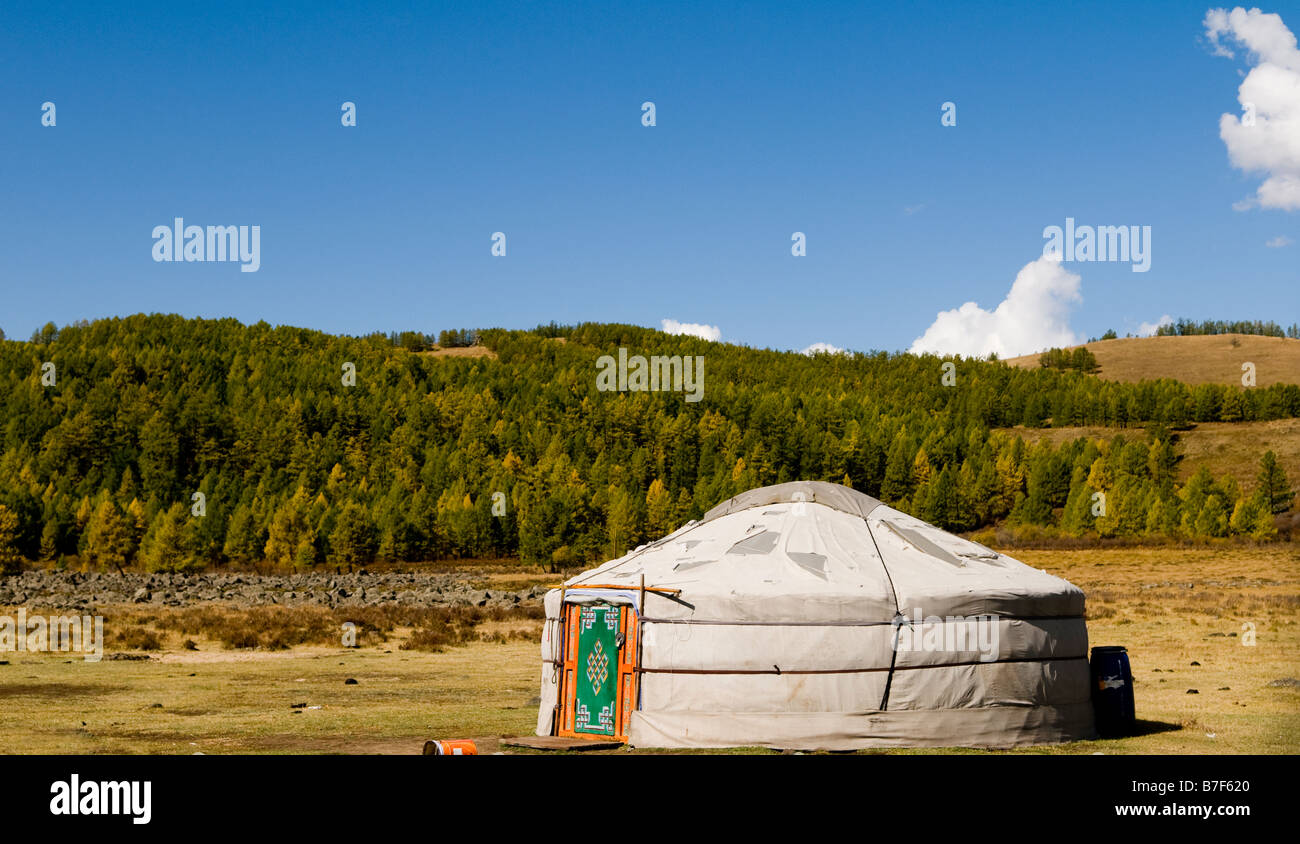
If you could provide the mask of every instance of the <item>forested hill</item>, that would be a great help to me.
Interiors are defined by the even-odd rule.
[[[1179,486],[1171,432],[1197,421],[1263,420],[1300,415],[1300,388],[1106,382],[1078,372],[1018,369],[996,362],[885,354],[808,356],[713,343],[632,326],[599,324],[477,333],[496,356],[437,356],[425,353],[422,334],[341,337],[303,329],[159,315],[138,315],[41,331],[28,342],[0,341],[0,555],[165,569],[257,561],[297,567],[504,553],[562,564],[606,558],[660,535],[743,489],[796,478],[843,482],[950,529],[969,530],[1003,520],[1070,534],[1269,537],[1273,513],[1288,506],[1285,481],[1267,475],[1251,490],[1201,472]],[[703,397],[692,402],[680,391],[601,391],[598,358],[627,354],[703,356]],[[1148,425],[1125,440],[1034,445],[989,429],[1017,425]],[[1104,514],[1096,515],[1096,491],[1105,495]]]

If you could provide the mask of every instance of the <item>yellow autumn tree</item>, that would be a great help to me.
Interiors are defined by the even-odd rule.
[[[647,519],[647,532],[651,538],[656,539],[669,533],[676,527],[673,523],[673,497],[661,480],[657,478],[651,482],[646,495]]]

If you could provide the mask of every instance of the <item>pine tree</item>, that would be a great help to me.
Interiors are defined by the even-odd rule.
[[[178,437],[161,411],[156,411],[145,423],[140,430],[139,437],[140,449],[139,462],[141,482],[145,496],[166,500],[174,497],[177,490],[177,477],[180,466],[180,446]]]
[[[620,487],[612,487],[609,491],[609,501],[606,517],[606,533],[609,544],[609,553],[612,558],[618,558],[626,552],[635,528],[635,514],[630,496]]]
[[[1040,482],[1036,482],[1031,475],[1031,479],[1028,485],[1028,494],[1018,497],[1009,518],[1015,523],[1029,525],[1046,525],[1050,523],[1052,514],[1050,505],[1046,497],[1044,485]]]
[[[1277,529],[1273,516],[1261,500],[1256,510],[1254,523],[1249,534],[1251,538],[1260,541],[1270,541],[1277,538]]]
[[[1182,518],[1181,528],[1184,535],[1188,537],[1204,535],[1197,526],[1200,515],[1209,497],[1217,491],[1212,477],[1205,466],[1201,466],[1178,493],[1183,502],[1181,506]]]
[[[18,541],[19,521],[16,515],[6,506],[0,504],[0,575],[9,575],[14,574],[21,570],[22,562],[22,557],[18,549]]]
[[[1072,536],[1080,536],[1093,528],[1095,520],[1092,514],[1092,496],[1094,491],[1084,483],[1079,483],[1072,488],[1066,503],[1062,517],[1061,528]]]
[[[1288,510],[1295,494],[1291,489],[1285,472],[1279,464],[1273,451],[1269,449],[1260,460],[1260,470],[1258,476],[1258,487],[1262,494],[1271,514],[1279,514]]]
[[[1229,526],[1232,533],[1239,535],[1249,535],[1255,528],[1260,512],[1266,508],[1266,502],[1261,491],[1257,491],[1254,495],[1240,498],[1236,503],[1229,521]]]
[[[196,567],[197,560],[186,523],[190,518],[188,509],[182,502],[175,502],[168,509],[157,513],[143,547],[143,562],[146,570],[165,572],[186,571]]]
[[[250,562],[260,558],[265,546],[265,541],[256,523],[251,505],[240,503],[234,510],[228,523],[222,550],[227,559],[239,562]]]
[[[650,485],[646,495],[647,524],[646,529],[649,536],[656,539],[672,532],[677,527],[673,523],[673,501],[672,497],[661,480],[656,478]]]
[[[910,498],[914,487],[913,462],[917,451],[904,432],[900,431],[895,437],[888,454],[881,492],[886,501],[902,501]]]
[[[1145,529],[1148,534],[1154,535],[1175,536],[1179,531],[1181,515],[1179,507],[1179,499],[1172,495],[1162,495],[1157,494],[1152,500],[1148,507]]]
[[[133,550],[129,526],[126,519],[111,500],[106,498],[95,510],[87,525],[86,554],[89,560],[102,568],[111,566],[120,571],[129,561],[130,555]]]
[[[926,450],[922,447],[917,451],[912,463],[911,477],[913,486],[918,487],[928,483],[933,475],[933,468]]]
[[[946,530],[960,530],[965,526],[959,499],[959,493],[956,474],[946,463],[929,484],[927,507],[931,523]]]
[[[1163,491],[1170,491],[1176,478],[1177,456],[1171,443],[1166,439],[1158,439],[1148,451],[1148,460],[1147,473],[1158,487]]]
[[[264,552],[265,556],[274,564],[285,566],[295,565],[308,568],[314,562],[314,530],[308,519],[309,500],[304,487],[299,487],[296,492],[277,509],[272,519]]]
[[[1208,496],[1202,508],[1195,521],[1195,534],[1204,537],[1219,537],[1226,536],[1228,532],[1229,513],[1223,498],[1216,493]]]
[[[426,487],[420,486],[410,499],[405,515],[405,522],[411,527],[412,537],[409,557],[413,559],[426,560],[436,559],[441,553],[441,536],[438,526],[438,513],[436,500],[431,497]],[[381,536],[386,527],[391,532],[391,525],[379,525]],[[506,515],[510,514],[509,507]]]
[[[366,510],[354,502],[345,503],[339,514],[332,533],[330,535],[331,563],[350,566],[365,564],[373,558],[375,547],[374,529]]]
[[[131,549],[131,558],[133,559],[139,550],[147,528],[147,517],[143,503],[137,498],[132,498],[126,509],[125,518],[127,526]]]
[[[691,518],[694,507],[690,491],[683,487],[679,492],[673,509],[672,518],[672,522],[675,527],[686,524]]]
[[[1228,391],[1224,397],[1219,417],[1222,422],[1235,422],[1240,421],[1244,418],[1245,410],[1245,403],[1241,390],[1233,389]]]
[[[41,537],[40,554],[42,560],[51,560],[58,554],[64,531],[64,526],[57,517],[51,517],[44,524]]]
[[[997,491],[992,497],[992,517],[996,519],[1009,515],[1018,500],[1023,497],[1025,488],[1025,469],[1017,454],[1017,450],[1013,444],[1012,448],[999,454],[994,465],[994,469],[997,481]],[[1021,443],[1018,437],[1014,443]]]

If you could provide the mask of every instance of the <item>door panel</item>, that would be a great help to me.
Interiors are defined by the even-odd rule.
[[[628,608],[604,604],[566,606],[563,614],[565,651],[563,661],[560,720],[557,732],[560,736],[617,738],[625,741],[631,713],[636,707],[636,677],[637,645],[635,613]]]

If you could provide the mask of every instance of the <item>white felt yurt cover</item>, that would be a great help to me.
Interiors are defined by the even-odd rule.
[[[830,750],[895,746],[1008,746],[1094,738],[1083,592],[1068,582],[915,519],[847,487],[821,482],[793,482],[744,492],[662,539],[566,581],[565,603],[605,601],[633,606],[641,623],[640,694],[627,731],[630,745],[656,747],[722,747],[747,745]],[[558,701],[560,589],[547,593],[538,735],[551,735]],[[676,596],[648,591],[640,608],[642,576],[646,586],[681,590]],[[583,589],[584,584],[625,585],[627,589]]]

